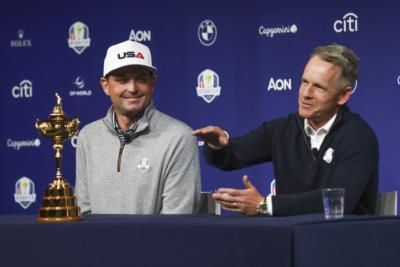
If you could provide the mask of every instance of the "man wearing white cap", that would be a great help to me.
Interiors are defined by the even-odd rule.
[[[104,118],[86,125],[80,132],[78,142],[76,158],[76,193],[82,213],[135,214],[183,214],[196,212],[200,194],[200,177],[198,153],[195,139],[191,134],[192,129],[185,124],[157,110],[153,104],[152,95],[156,82],[156,69],[152,64],[151,54],[148,46],[132,41],[126,41],[109,47],[104,62],[104,71],[100,83],[105,94],[110,97],[112,105]]]

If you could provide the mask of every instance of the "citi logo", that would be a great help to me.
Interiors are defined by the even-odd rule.
[[[335,21],[333,25],[334,31],[338,33],[347,32],[357,32],[358,30],[358,16],[354,13],[350,12],[346,14],[345,14],[342,19],[339,19]]]
[[[147,41],[151,41],[151,32],[150,30],[144,31],[139,30],[135,32],[133,29],[132,29],[130,33],[129,40],[139,42]]]
[[[32,82],[28,80],[23,80],[17,85],[12,88],[11,93],[14,98],[28,98],[33,97],[33,95]]]
[[[267,88],[267,91],[281,91],[292,90],[292,82],[290,78],[288,79],[278,79],[270,78]]]
[[[118,53],[118,59],[131,58],[139,58],[144,59],[144,58],[141,52],[136,53],[133,51],[129,51],[131,52]]]

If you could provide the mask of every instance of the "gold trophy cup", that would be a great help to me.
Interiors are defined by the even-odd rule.
[[[63,176],[61,172],[61,161],[62,157],[61,152],[63,148],[63,142],[73,136],[77,131],[80,123],[79,119],[69,119],[63,111],[62,106],[62,99],[56,92],[57,104],[53,108],[52,112],[47,120],[36,120],[35,126],[42,135],[47,138],[53,140],[54,143],[53,148],[55,150],[56,168],[56,177],[49,185],[45,192],[40,210],[38,221],[41,222],[65,222],[81,220],[81,216],[80,209],[77,204],[77,200],[74,195],[73,190],[67,181]]]

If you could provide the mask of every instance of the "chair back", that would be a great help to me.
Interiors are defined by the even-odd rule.
[[[392,215],[397,216],[397,191],[394,191],[390,192],[384,192],[378,193],[377,202],[375,211],[375,215],[382,216]]]
[[[215,201],[212,197],[212,192],[201,192],[200,205],[199,213],[202,214],[211,214],[220,215],[221,213],[221,211],[220,204]]]

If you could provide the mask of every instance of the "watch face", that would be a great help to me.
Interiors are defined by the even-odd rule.
[[[266,203],[262,203],[259,207],[260,213],[262,214],[266,214],[267,212],[267,204]]]

